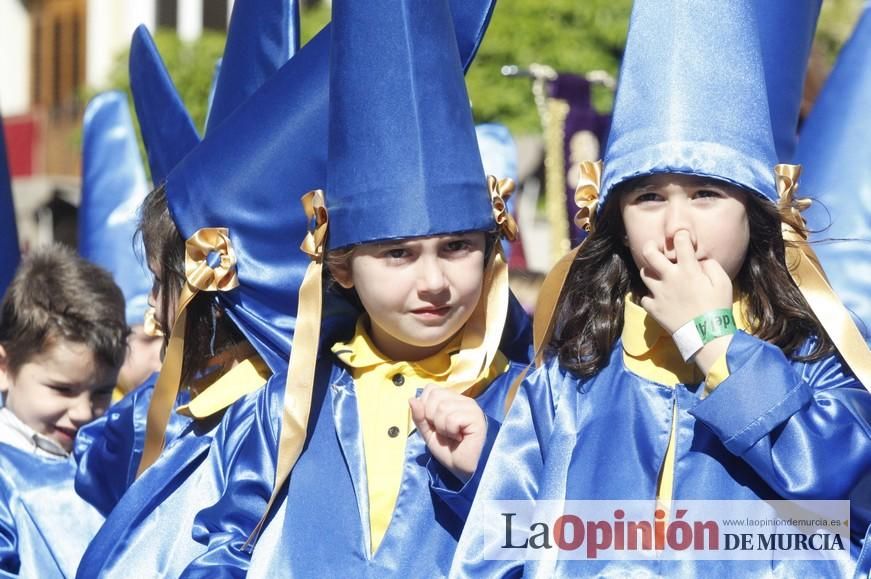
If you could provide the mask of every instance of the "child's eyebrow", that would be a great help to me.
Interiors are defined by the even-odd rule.
[[[723,190],[727,188],[727,185],[721,182],[714,180],[707,179],[699,182],[698,184],[694,185],[694,187],[699,188],[713,188]]]

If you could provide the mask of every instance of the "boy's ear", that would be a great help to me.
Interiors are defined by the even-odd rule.
[[[332,263],[327,264],[331,275],[342,288],[349,289],[354,286],[351,273],[350,260],[344,260],[344,262],[340,264]]]

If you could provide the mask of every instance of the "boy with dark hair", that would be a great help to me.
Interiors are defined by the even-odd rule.
[[[69,458],[78,429],[106,411],[126,352],[127,329],[123,295],[107,272],[81,258],[65,247],[54,245],[33,253],[22,262],[0,306],[0,388],[5,394],[5,407],[0,410],[0,572],[38,576],[73,576],[82,552],[102,521],[98,513],[73,493],[75,466]]]

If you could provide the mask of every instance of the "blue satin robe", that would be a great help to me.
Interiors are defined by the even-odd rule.
[[[144,447],[145,431],[148,410],[158,374],[156,372],[145,382],[116,403],[100,418],[81,428],[76,438],[74,454],[78,466],[75,478],[75,489],[79,495],[94,506],[106,517],[134,481]],[[167,440],[172,442],[191,421],[189,418],[173,413],[167,427]],[[187,403],[189,397],[186,391],[180,395],[179,404]]]
[[[264,512],[272,488],[283,404],[283,387],[264,389],[255,409],[255,426],[240,446],[222,448],[232,480],[220,502],[198,515],[194,535],[209,546],[208,551],[191,565],[183,577],[245,577],[250,564],[250,577],[326,577],[339,575],[357,577],[408,577],[445,575],[471,503],[478,478],[463,487],[430,456],[417,430],[408,439],[402,484],[391,522],[377,552],[370,558],[369,522],[365,460],[353,378],[333,355],[322,358],[315,377],[316,386],[306,446],[293,471],[274,517],[261,535],[252,557],[242,546]],[[485,454],[493,444],[510,386],[525,366],[511,362],[508,372],[495,379],[476,400],[488,416],[488,437]]]
[[[88,543],[101,525],[103,518],[93,507],[77,496],[73,488],[75,465],[71,459],[41,457],[0,443],[0,577],[29,577],[41,579],[66,578],[74,576],[80,559]]]
[[[103,576],[107,577],[126,576],[132,572],[141,577],[177,577],[191,560],[201,554],[205,547],[194,541],[191,534],[195,514],[217,501],[225,487],[225,477],[218,461],[208,461],[218,436],[233,437],[239,435],[235,430],[218,429],[220,421],[207,425],[174,414],[174,420],[185,420],[183,428],[167,446],[158,460],[137,480],[124,493],[89,546],[82,559],[77,578],[88,579]],[[241,433],[246,431],[246,422],[252,419],[251,410],[257,395],[256,391],[236,401],[226,413],[236,416]],[[223,439],[221,444],[231,444]]]
[[[704,400],[699,385],[679,385],[675,388],[655,384],[625,370],[621,343],[616,344],[607,366],[591,379],[580,380],[551,360],[525,380],[496,441],[478,489],[477,500],[599,500],[608,499],[653,500],[672,425],[673,404],[677,406],[674,500],[765,499],[846,499],[851,496],[852,556],[855,560],[868,524],[868,505],[854,499],[869,489],[871,469],[871,396],[834,355],[813,363],[789,362],[780,349],[740,331],[734,335],[726,356],[731,374]],[[540,561],[494,561],[482,557],[484,536],[504,536],[504,521],[485,516],[482,502],[473,507],[451,571],[451,577],[495,577],[512,576],[553,577],[601,576],[736,577],[845,577],[851,572],[830,562],[804,561]],[[810,341],[801,350],[810,352]]]

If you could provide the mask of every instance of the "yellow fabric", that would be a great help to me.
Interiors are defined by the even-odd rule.
[[[197,419],[207,418],[226,408],[244,396],[261,388],[271,376],[272,372],[266,363],[259,356],[255,355],[244,360],[215,380],[204,390],[197,395],[187,404],[177,408],[177,413]]]
[[[336,343],[332,348],[333,353],[348,367],[354,380],[358,411],[361,427],[367,478],[372,553],[376,552],[390,523],[401,486],[407,437],[415,431],[408,400],[416,396],[418,391],[432,382],[449,388],[455,385],[448,383],[460,349],[461,335],[457,335],[442,350],[430,357],[416,362],[393,361],[380,352],[372,342],[367,331],[368,319],[364,316],[358,320],[355,333],[350,341]],[[480,393],[491,381],[507,369],[507,359],[499,352],[488,369],[465,394],[473,397]]]
[[[694,363],[685,363],[669,334],[640,306],[632,302],[632,295],[628,294],[625,301],[622,339],[624,352],[623,359],[627,369],[647,380],[671,387],[680,384],[694,384],[702,381],[702,373]],[[660,474],[657,495],[659,502],[668,510],[672,495],[675,453],[677,408],[675,404],[673,408],[672,425],[668,445]],[[730,375],[724,353],[715,363],[705,377],[705,396]],[[743,311],[741,300],[733,302],[732,308],[737,328],[742,330],[748,327]]]

